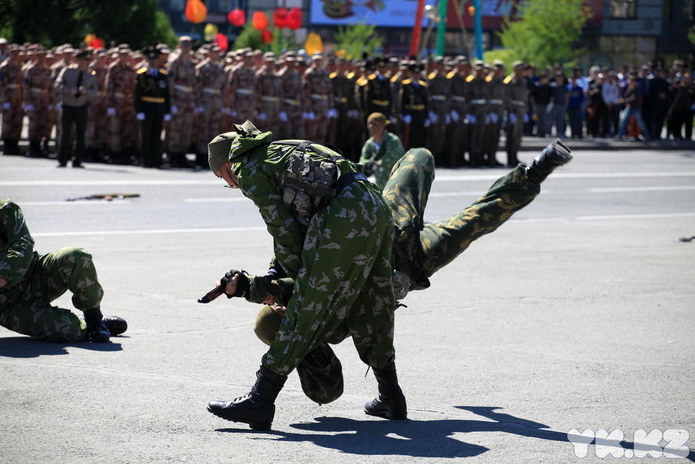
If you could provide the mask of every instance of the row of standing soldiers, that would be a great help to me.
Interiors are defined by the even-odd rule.
[[[463,56],[450,61],[437,57],[426,71],[415,61],[379,58],[356,61],[326,59],[320,54],[313,55],[308,62],[295,53],[288,52],[279,57],[248,49],[236,50],[224,57],[216,46],[203,46],[194,54],[190,38],[182,37],[174,53],[162,46],[158,66],[166,77],[167,94],[164,147],[171,166],[187,166],[186,153],[195,153],[198,166],[206,166],[207,142],[234,123],[249,119],[281,138],[311,139],[336,146],[350,159],[357,160],[366,135],[365,120],[370,113],[381,112],[392,121],[389,129],[400,136],[405,148],[428,147],[439,165],[495,166],[499,164],[495,157],[502,129],[506,132],[507,165],[516,165],[528,99],[528,90],[521,63],[515,63],[513,74],[506,77],[503,64],[498,61],[491,67],[478,60],[472,64]],[[132,162],[140,148],[141,129],[138,125],[136,93],[137,71],[147,65],[143,55],[124,46],[108,51],[96,51],[90,68],[98,78],[99,92],[91,104],[86,146],[97,159],[108,158],[114,162]],[[6,149],[16,144],[24,115],[29,117],[30,155],[37,156],[50,137],[59,105],[52,90],[52,82],[62,66],[69,65],[70,53],[65,50],[60,60],[50,66],[42,49],[21,51],[16,45],[0,68],[0,94],[3,104],[3,137]]]

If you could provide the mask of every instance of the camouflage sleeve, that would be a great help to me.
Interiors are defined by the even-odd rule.
[[[1,200],[0,205],[0,275],[8,281],[7,288],[11,287],[19,283],[30,269],[34,256],[34,241],[30,234],[25,222],[22,212],[18,205],[8,200]]]
[[[301,255],[304,238],[304,234],[300,225],[283,203],[281,191],[274,174],[266,171],[264,167],[270,168],[269,163],[260,161],[258,158],[244,164],[238,176],[239,184],[245,195],[253,201],[258,208],[269,232],[273,238],[274,244],[274,254],[278,261],[289,277],[295,278],[301,267]],[[272,165],[275,169],[284,170],[284,164]]]
[[[387,133],[387,137],[385,138],[384,143],[386,144],[385,151],[380,161],[382,165],[387,166],[392,166],[404,155],[404,150],[401,142],[399,137],[391,133]]]
[[[293,293],[294,284],[294,280],[290,278],[276,279],[272,279],[267,276],[257,276],[249,279],[249,290],[246,297],[247,301],[260,304],[264,303],[265,297],[272,296],[275,302],[286,307]]]
[[[372,159],[376,150],[370,139],[366,141],[362,148],[361,155],[358,163],[363,165]]]

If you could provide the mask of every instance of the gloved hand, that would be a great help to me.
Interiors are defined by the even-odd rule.
[[[495,124],[498,122],[499,118],[498,114],[497,113],[493,113],[489,115],[490,121],[491,124]]]
[[[279,119],[283,122],[287,122],[288,121],[288,117],[287,113],[283,111],[278,114]]]
[[[34,107],[32,104],[27,104],[25,105],[25,109],[27,112],[31,112],[34,111],[35,108]]]
[[[9,102],[5,102],[2,107],[5,111],[6,110],[10,109],[11,106]]]
[[[525,124],[529,122],[529,117],[528,113],[525,113],[524,116],[524,122]]]
[[[57,102],[55,106],[56,111],[57,110],[61,110],[62,108],[62,102]]]
[[[258,115],[258,119],[262,121],[266,121],[267,119],[267,115],[264,113],[259,113]]]
[[[195,113],[199,114],[204,112],[204,107],[198,107],[195,109]]]
[[[469,124],[475,124],[477,120],[475,116],[471,114],[467,114],[466,117],[466,123]]]
[[[245,297],[248,291],[249,287],[249,280],[247,271],[242,270],[230,269],[220,281],[220,285],[222,285],[225,294],[228,298],[237,297]],[[230,294],[226,291],[227,284],[236,276],[237,277],[236,286],[234,293]]]
[[[164,121],[171,121],[172,115],[169,113],[168,113],[164,115]]]
[[[137,120],[142,121],[145,119],[145,114],[141,112],[139,114],[138,112],[136,116]]]
[[[309,118],[309,113],[305,112],[302,112],[302,117],[304,120],[308,120]]]
[[[450,115],[451,119],[455,122],[457,122],[460,118],[460,116],[458,112],[454,109],[455,110],[451,110]]]
[[[404,124],[411,124],[412,122],[412,115],[408,114],[407,114],[402,117]]]
[[[178,113],[178,109],[177,106],[171,106],[171,114],[176,114]]]
[[[450,114],[446,114],[445,120],[445,124],[449,125],[450,123],[451,125],[451,118]]]
[[[554,107],[554,103],[550,102],[552,103],[549,103],[546,109],[546,113],[551,113]]]
[[[316,118],[316,117],[315,113],[311,112],[307,113],[308,115],[308,119],[313,120],[317,119]]]
[[[226,107],[222,107],[220,111],[223,114],[227,114],[227,115],[231,114],[231,110],[230,109]]]
[[[510,124],[515,125],[517,120],[517,117],[515,113],[509,113],[509,120]]]
[[[424,123],[424,127],[429,127],[432,123],[430,119],[428,119],[430,118],[426,119]]]
[[[238,115],[238,113],[236,111],[232,110],[230,110],[230,116],[234,117],[235,119]]]
[[[327,114],[327,117],[330,119],[337,119],[338,117],[338,111],[335,109],[330,109]]]
[[[358,119],[359,117],[359,111],[354,109],[350,110],[349,110],[347,114],[350,119]]]
[[[111,107],[107,109],[107,115],[110,116],[115,116],[116,114],[116,109]]]
[[[432,123],[437,123],[438,119],[438,118],[437,114],[431,111],[429,113],[429,118],[428,118],[431,122]]]

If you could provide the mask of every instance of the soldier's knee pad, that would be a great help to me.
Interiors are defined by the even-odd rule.
[[[254,332],[261,341],[267,345],[271,344],[275,338],[279,329],[282,319],[283,318],[268,305],[264,305],[260,310],[256,318],[254,326]]]

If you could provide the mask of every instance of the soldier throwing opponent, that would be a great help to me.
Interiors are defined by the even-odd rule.
[[[111,336],[119,335],[127,330],[126,320],[113,316],[103,318],[100,308],[103,291],[98,281],[91,255],[80,248],[68,247],[43,255],[34,252],[34,242],[30,234],[19,206],[9,200],[0,200],[0,325],[10,330],[48,341],[72,343],[87,340],[96,343],[108,342]],[[73,293],[72,301],[75,307],[84,312],[84,320],[68,310],[49,305],[68,290]]]
[[[395,221],[395,233],[393,245],[393,285],[396,298],[401,301],[409,291],[425,289],[430,286],[429,278],[460,255],[474,241],[494,231],[518,211],[530,203],[540,192],[540,184],[557,167],[568,163],[572,158],[569,150],[559,139],[546,147],[538,157],[528,166],[521,164],[495,182],[485,195],[468,207],[446,220],[425,225],[423,217],[434,175],[434,158],[426,148],[411,149],[396,163],[383,193],[384,199],[391,210]],[[266,276],[237,275],[233,286],[226,286],[227,297],[244,296],[248,301],[265,304],[258,315],[254,329],[257,336],[266,344],[272,343],[283,320],[285,307],[293,292],[292,280],[286,277],[279,266],[275,266]],[[319,404],[332,402],[341,396],[343,383],[340,363],[327,343],[339,343],[348,333],[337,329],[324,343],[317,346],[300,361],[297,368],[303,390],[308,397]],[[213,142],[209,147],[210,153],[216,149]],[[370,413],[371,407],[368,403],[365,412]],[[217,143],[221,145],[226,143],[218,138]],[[243,292],[236,289],[243,286]]]

